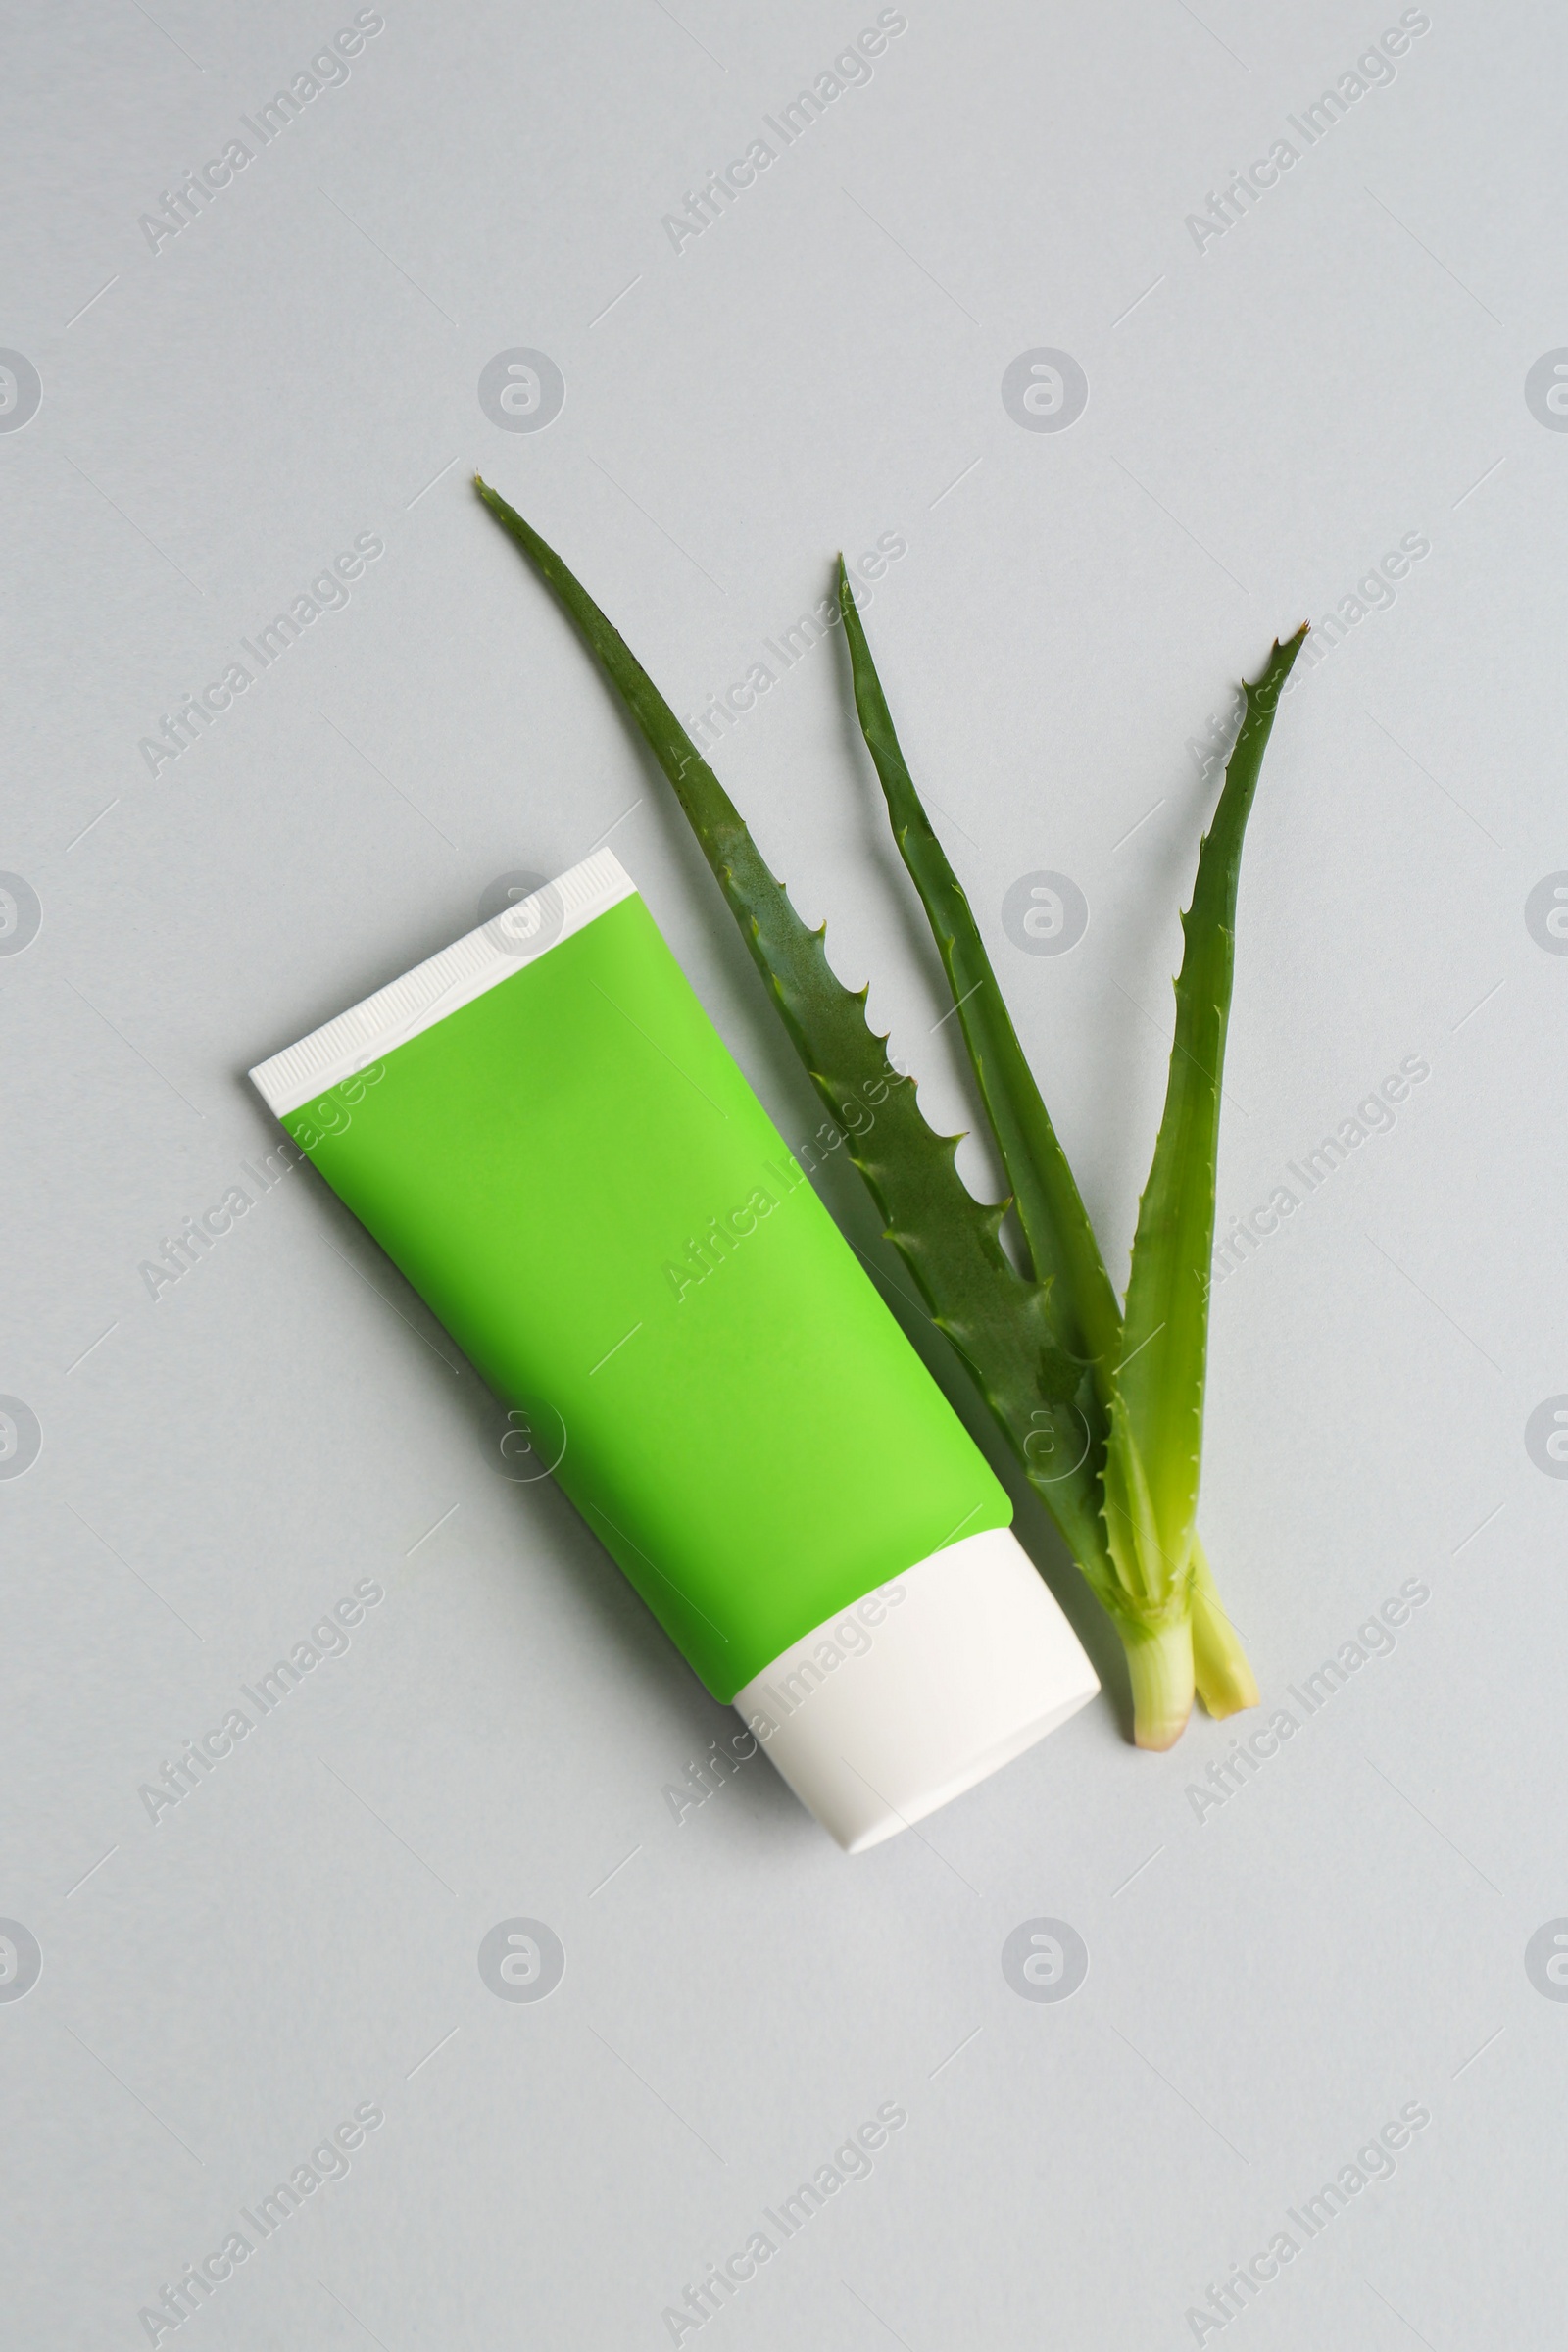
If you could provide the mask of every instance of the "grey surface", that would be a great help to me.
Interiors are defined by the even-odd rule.
[[[386,2122],[177,2331],[206,2346],[660,2345],[681,2295],[886,2102],[908,2121],[701,2333],[748,2349],[1249,2343],[1258,2352],[1549,2342],[1560,2309],[1566,2011],[1540,1933],[1568,1910],[1563,1842],[1564,1487],[1529,1416],[1564,1402],[1565,961],[1532,890],[1568,867],[1562,743],[1568,437],[1549,399],[1563,346],[1563,21],[1544,6],[1433,0],[1431,30],[1234,226],[1200,250],[1185,218],[1398,20],[1394,6],[930,7],[718,222],[676,252],[662,220],[877,13],[646,0],[532,11],[388,4],[384,31],[187,227],[153,251],[138,218],[298,72],[352,11],[68,5],[13,16],[4,100],[9,257],[0,340],[36,368],[42,405],[0,442],[6,534],[3,865],[35,892],[42,927],[0,964],[6,1303],[0,1387],[36,1414],[42,1452],[1,1489],[5,1687],[3,1913],[37,1940],[0,1995],[8,2345],[106,2348],[361,2104]],[[242,1070],[471,924],[498,877],[559,869],[610,836],[791,1142],[817,1122],[701,861],[583,656],[465,487],[476,465],[562,545],[684,711],[694,711],[827,590],[832,553],[905,536],[866,617],[904,736],[987,932],[1119,1279],[1161,1098],[1178,924],[1214,781],[1204,745],[1276,631],[1330,612],[1406,533],[1432,551],[1304,679],[1278,723],[1244,868],[1220,1207],[1250,1210],[1407,1055],[1432,1075],[1217,1291],[1203,1519],[1219,1578],[1292,1740],[1219,1806],[1194,1799],[1240,1728],[1199,1720],[1163,1759],[1125,1744],[1114,1656],[1034,1503],[1018,1525],[1096,1652],[1107,1697],[920,1832],[847,1862],[759,1762],[677,1821],[667,1790],[732,1720],[706,1698],[558,1493],[509,1481],[504,1420],[431,1320],[309,1171],[291,1173],[155,1301],[139,1269],[276,1141]],[[935,968],[857,745],[836,634],[739,720],[719,764],[766,849],[949,1124],[974,1123]],[[362,532],[386,553],[190,750],[149,774],[141,740]],[[364,1579],[386,1599],[189,1797],[152,1823],[137,1791]],[[1432,2121],[1223,2330],[1185,2316],[1410,2101]],[[1022,953],[1002,909],[1020,877],[1066,874],[1090,910],[1070,953]],[[494,1998],[481,1939],[522,1920],[560,1936],[565,1975],[539,2002]],[[1040,349],[1077,360],[1089,404],[1063,430],[1020,429],[1005,371]],[[564,407],[531,433],[480,408],[482,371],[520,349],[560,368]],[[1431,1598],[1312,1715],[1292,1695],[1409,1578]],[[1070,2000],[1020,1999],[1016,1929],[1063,1920],[1090,1957]],[[869,1212],[840,1174],[830,1200],[869,1249]]]

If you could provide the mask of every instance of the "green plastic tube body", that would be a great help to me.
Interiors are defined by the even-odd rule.
[[[633,895],[391,1051],[368,1072],[283,1115],[284,1125],[438,1316],[502,1401],[525,1414],[537,1451],[714,1696],[725,1701],[802,1636],[953,1541],[1011,1523],[1008,1497],[833,1222],[710,1021],[640,898]]]

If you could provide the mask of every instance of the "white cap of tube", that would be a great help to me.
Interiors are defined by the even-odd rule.
[[[864,1852],[973,1787],[1077,1712],[1101,1688],[1088,1658],[1055,1600],[1010,1531],[999,1528],[964,1539],[925,1559],[801,1638],[737,1693],[733,1703],[802,1802],[849,1853]]]

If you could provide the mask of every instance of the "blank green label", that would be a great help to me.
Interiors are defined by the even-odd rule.
[[[700,1004],[639,898],[632,897],[385,1056],[378,1070],[286,1115],[283,1123],[441,1319],[500,1397],[565,1439],[555,1475],[714,1695],[724,1700],[813,1626],[956,1538],[1010,1523],[1011,1503],[783,1144]]]

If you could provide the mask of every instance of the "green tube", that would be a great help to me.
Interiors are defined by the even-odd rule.
[[[892,1647],[909,1570],[1008,1528],[1011,1504],[739,1071],[617,860],[604,852],[251,1073],[287,1130],[448,1328],[500,1399],[522,1413],[541,1457],[716,1699],[735,1700],[810,1637],[841,1649],[799,1701],[748,1706],[749,1730],[784,1762],[776,1717],[836,1712],[804,1704],[828,1675],[860,1661],[861,1699],[871,1694],[865,1656]],[[913,1816],[893,1794],[859,1804],[854,1845],[871,1810],[883,1836]]]

